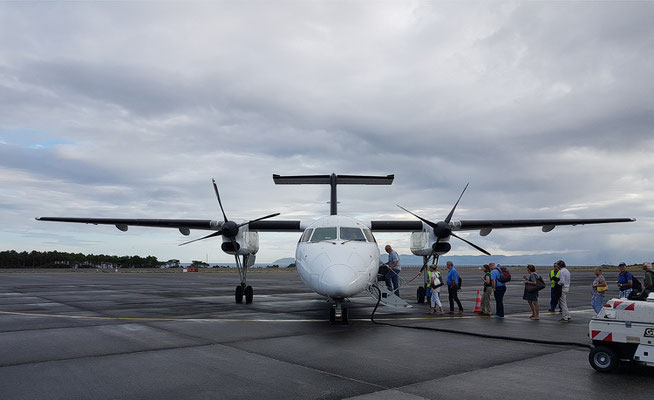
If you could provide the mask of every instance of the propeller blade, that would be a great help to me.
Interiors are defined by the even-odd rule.
[[[209,235],[199,238],[189,241],[180,244],[177,246],[182,246],[187,244],[201,240],[207,239],[209,238],[218,236],[222,234],[222,230],[220,230]]]
[[[261,220],[271,218],[280,215],[280,213],[275,213],[273,214],[272,214],[262,217],[237,225],[239,228],[252,222],[260,221]]]
[[[213,185],[215,193],[217,197],[224,219],[225,222],[229,221],[228,220],[224,211],[222,203],[220,198],[218,189],[216,183],[215,179],[212,178]]]
[[[425,219],[410,211],[406,209],[401,206],[396,204],[398,207],[414,216],[422,221],[428,225],[433,228],[437,228],[437,224]]]
[[[490,253],[480,247],[465,239],[453,233],[451,233],[451,236],[458,238],[458,239],[463,241],[481,252],[487,255],[491,255]]]
[[[449,223],[459,202],[461,199],[469,184],[470,183],[467,183],[461,194],[458,199],[454,206],[444,221],[444,222]]]

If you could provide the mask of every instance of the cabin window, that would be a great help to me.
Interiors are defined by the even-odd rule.
[[[341,240],[362,241],[367,241],[363,233],[360,228],[348,227],[340,227],[340,236]]]
[[[313,231],[313,228],[309,228],[304,231],[300,239],[300,242],[307,242]]]
[[[369,229],[363,229],[363,232],[368,242],[372,242],[376,243],[376,241],[372,233]]]
[[[314,231],[310,241],[312,242],[316,242],[328,240],[333,240],[337,239],[337,227],[329,227],[327,228],[316,228]]]

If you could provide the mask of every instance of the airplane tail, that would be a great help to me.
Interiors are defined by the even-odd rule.
[[[338,184],[375,185],[389,185],[393,183],[394,175],[378,176],[352,175],[337,175],[333,173],[330,175],[308,175],[282,176],[277,174],[273,174],[273,179],[276,184],[293,184],[297,185],[306,184],[327,184],[331,186],[330,207],[330,215],[337,215],[337,204],[336,187]]]

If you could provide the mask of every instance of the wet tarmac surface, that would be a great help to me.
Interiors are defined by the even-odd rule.
[[[560,314],[548,314],[549,288],[540,293],[541,321],[530,321],[528,304],[523,300],[522,271],[515,271],[505,299],[507,318],[499,320],[473,314],[480,273],[477,269],[460,269],[465,282],[460,295],[465,311],[462,317],[435,317],[426,314],[427,305],[415,303],[416,282],[403,287],[402,296],[415,307],[401,310],[380,306],[375,320],[397,326],[374,325],[369,319],[376,301],[364,293],[349,302],[351,325],[330,324],[327,320],[328,302],[305,287],[295,272],[271,271],[250,273],[249,282],[255,289],[254,304],[235,304],[233,293],[238,277],[236,273],[0,273],[0,391],[2,399],[210,399],[223,398],[264,399],[349,398],[402,399],[527,398],[587,399],[654,398],[654,369],[625,364],[614,374],[599,374],[588,364],[588,349],[572,346],[548,345],[477,337],[414,328],[435,328],[495,335],[590,344],[586,329],[592,313],[588,286],[592,281],[592,271],[572,271],[572,287],[569,299],[573,317],[570,323],[559,322]],[[404,270],[403,279],[411,279],[418,270]],[[618,295],[613,284],[606,298]],[[604,274],[611,283],[617,273],[609,272]]]

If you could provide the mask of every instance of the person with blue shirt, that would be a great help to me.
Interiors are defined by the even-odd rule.
[[[394,291],[395,295],[399,297],[400,296],[399,289],[399,275],[401,271],[401,267],[399,263],[400,259],[396,251],[394,251],[390,245],[386,245],[385,250],[388,254],[388,262],[384,265],[389,269],[385,276],[386,285],[389,291]]]
[[[450,309],[449,314],[454,314],[454,302],[456,301],[459,310],[459,314],[463,314],[463,308],[461,303],[458,297],[458,293],[459,277],[457,272],[454,266],[452,261],[447,261],[446,265],[448,270],[447,278],[446,282],[448,286],[448,293]]]
[[[488,266],[492,268],[491,277],[491,282],[493,287],[496,304],[496,313],[493,318],[504,318],[504,313],[503,298],[505,294],[506,290],[506,285],[499,280],[501,274],[500,271],[500,266],[490,262]]]
[[[633,284],[633,275],[627,271],[627,265],[622,261],[619,265],[620,272],[619,275],[617,285],[619,289],[619,298],[628,298],[633,290],[632,286]]]

